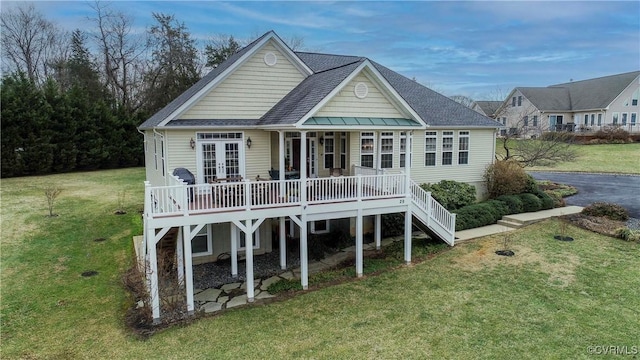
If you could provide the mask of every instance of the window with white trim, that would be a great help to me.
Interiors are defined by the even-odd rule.
[[[426,131],[425,134],[425,166],[436,166],[436,162],[437,140],[437,132],[433,131]]]
[[[626,125],[627,124],[627,120],[628,114],[626,113],[622,113],[621,116],[621,121],[622,125]]]
[[[162,170],[162,175],[164,176],[166,175],[165,162],[164,140],[164,138],[162,135],[160,138],[160,146],[161,158],[160,158]]]
[[[191,241],[192,255],[194,257],[210,255],[213,253],[212,248],[211,229],[211,225],[207,224],[193,237]]]
[[[523,118],[523,125],[524,127],[528,127],[529,125],[529,118],[526,114]]]
[[[512,107],[515,107],[516,105],[516,97],[514,97],[516,96],[512,97]]]
[[[244,250],[246,250],[246,236],[244,232],[237,229],[238,232],[239,230],[238,243],[238,249],[239,251]],[[260,232],[258,228],[253,234],[253,249],[259,249],[260,247]]]
[[[311,222],[310,231],[313,234],[320,234],[329,233],[330,231],[330,220],[320,220]]]
[[[453,131],[443,131],[442,136],[442,165],[453,165]]]
[[[601,113],[599,114],[598,115],[597,125],[600,126],[602,125],[602,115]]]
[[[536,115],[534,115],[532,120],[533,124],[532,125],[533,127],[537,127],[538,125],[538,116]]]
[[[375,137],[373,132],[361,132],[361,154],[360,165],[364,167],[368,167],[373,168],[374,166],[374,155],[375,141]]]
[[[594,126],[595,122],[595,114],[590,114],[590,125],[593,126]]]
[[[584,116],[584,125],[588,125],[589,117],[588,113],[587,115],[586,113]]]
[[[458,137],[458,164],[465,165],[469,163],[469,141],[470,131],[460,131]]]
[[[630,118],[630,123],[633,127],[634,126],[636,125],[637,117],[637,113],[631,113]]]
[[[614,125],[618,123],[619,115],[619,113],[615,112],[612,115],[612,124],[614,124]]]
[[[157,137],[155,133],[153,137],[154,145],[154,158],[155,170],[158,170],[158,160],[157,141]]]
[[[518,96],[518,106],[521,106],[522,104],[522,96]]]
[[[640,93],[640,87],[633,92],[632,97],[631,105],[633,106],[637,106],[638,105],[638,101]]]
[[[380,153],[381,168],[393,168],[393,132],[382,132],[381,135],[381,155]]]
[[[401,132],[400,135],[400,150],[399,148],[400,154],[399,152],[400,158],[400,168],[405,168],[406,166],[406,153],[407,137],[407,133],[405,132]]]
[[[323,145],[324,149],[324,168],[329,169],[334,168],[334,163],[335,143],[334,132],[325,132],[324,135],[324,141]]]

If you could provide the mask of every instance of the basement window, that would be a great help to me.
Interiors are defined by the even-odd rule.
[[[212,254],[212,245],[211,236],[210,225],[208,224],[201,229],[195,237],[191,240],[192,252],[192,256],[194,257],[210,255]]]

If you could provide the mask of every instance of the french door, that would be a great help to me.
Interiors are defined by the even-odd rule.
[[[198,183],[208,183],[216,180],[239,177],[242,175],[240,166],[240,162],[242,145],[242,141],[201,141],[198,145],[197,159],[198,165]]]

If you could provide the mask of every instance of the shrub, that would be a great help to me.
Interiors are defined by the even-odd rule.
[[[490,200],[484,202],[467,206],[455,211],[456,215],[456,231],[459,231],[483,226],[493,224],[500,220],[503,216],[508,214],[509,210],[508,206],[503,202],[496,200]]]
[[[550,190],[546,190],[543,192],[552,198],[553,202],[553,207],[557,208],[566,206],[566,202],[561,194],[555,191]]]
[[[523,211],[526,212],[533,212],[538,211],[542,208],[542,204],[541,201],[536,195],[528,193],[522,193],[524,194],[519,194],[518,196],[521,200],[523,204]]]
[[[630,142],[630,137],[629,132],[619,127],[615,126],[606,126],[594,134],[594,138],[603,140],[608,143],[625,143]]]
[[[616,204],[600,202],[596,202],[586,207],[582,210],[582,213],[589,216],[604,217],[608,218],[612,220],[623,221],[627,221],[629,217],[628,211],[623,207]]]
[[[572,133],[568,132],[557,132],[553,131],[555,132],[545,132],[541,135],[540,140],[545,141],[562,142],[567,143],[571,143],[575,142],[575,140],[576,136]]]
[[[395,213],[393,214],[385,214],[381,215],[382,227],[382,237],[386,238],[387,237],[395,236],[399,236],[404,234],[404,214]]]
[[[539,187],[538,183],[531,175],[527,174],[526,175],[526,183],[524,192],[526,193],[530,193],[535,194],[540,190]]]
[[[628,228],[620,228],[615,231],[616,236],[626,241],[632,242],[636,241],[634,242],[640,241],[640,231],[636,230],[632,230]]]
[[[540,199],[541,203],[541,208],[542,210],[546,210],[551,209],[555,207],[555,201],[550,195],[543,191],[539,190],[534,194]]]
[[[500,161],[497,161],[486,169],[484,176],[484,179],[487,183],[487,189],[490,198],[495,198],[504,195],[508,195],[519,194],[525,192],[528,182],[527,174],[524,170],[516,161],[508,160],[504,160]]]
[[[524,208],[523,209],[523,204],[521,199],[518,196],[514,195],[503,195],[495,199],[504,203],[508,206],[509,210],[509,214],[513,214],[522,213]]]
[[[450,211],[475,203],[476,199],[476,190],[474,186],[469,184],[450,180],[443,180],[438,183],[432,184],[421,184],[421,187],[426,191],[430,191],[435,200],[436,200],[443,206]]]

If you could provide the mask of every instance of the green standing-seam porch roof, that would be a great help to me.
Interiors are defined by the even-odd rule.
[[[360,117],[312,117],[305,121],[303,125],[317,125],[340,126],[348,125],[357,126],[364,126],[368,125],[379,126],[415,126],[420,128],[421,124],[415,120],[402,118],[382,118]]]

